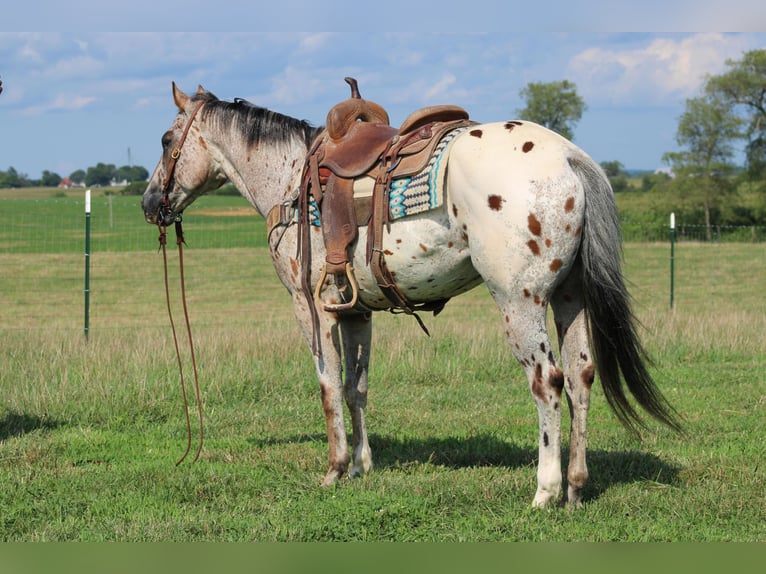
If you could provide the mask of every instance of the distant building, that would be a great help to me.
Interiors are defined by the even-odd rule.
[[[73,182],[69,177],[64,177],[59,184],[58,187],[63,189],[80,188],[84,188],[85,186],[84,182],[77,183]]]

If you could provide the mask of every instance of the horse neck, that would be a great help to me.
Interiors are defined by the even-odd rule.
[[[262,141],[256,145],[248,145],[245,136],[235,131],[214,139],[211,151],[218,161],[223,172],[244,198],[264,216],[273,206],[285,201],[298,186],[307,150],[305,142],[297,135],[284,142],[278,143]]]

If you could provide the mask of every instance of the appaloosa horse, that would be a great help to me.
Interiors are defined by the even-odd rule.
[[[586,462],[586,422],[592,383],[597,373],[609,404],[621,422],[634,431],[644,423],[628,399],[628,393],[649,415],[678,430],[678,417],[648,374],[621,270],[621,235],[612,190],[604,172],[589,156],[565,138],[526,120],[473,125],[455,138],[445,158],[448,163],[441,206],[392,221],[382,241],[387,264],[399,287],[414,303],[446,300],[485,282],[497,306],[509,346],[525,372],[539,418],[539,462],[534,506],[543,506],[559,498],[570,505],[580,505],[588,473]],[[329,468],[322,485],[331,485],[348,472],[352,477],[370,471],[373,465],[365,422],[372,323],[370,311],[391,308],[364,259],[367,228],[362,224],[352,255],[362,311],[337,313],[317,304],[314,318],[303,284],[297,245],[300,231],[294,216],[307,152],[322,130],[302,121],[240,101],[224,102],[201,88],[191,98],[172,84],[177,116],[162,138],[163,153],[143,195],[142,208],[149,223],[169,223],[199,196],[230,181],[260,214],[281,213],[269,233],[269,246],[276,272],[291,295],[299,328],[314,352],[329,443]],[[570,451],[566,492],[562,492],[560,407],[565,395],[571,415]],[[312,256],[309,277],[312,290],[321,274],[325,248],[319,226],[312,226],[309,237]],[[553,309],[560,347],[560,362],[556,360],[545,322],[548,305]],[[349,408],[353,427],[353,454],[349,452],[344,426],[343,399]],[[322,287],[326,297],[341,299],[331,276]]]

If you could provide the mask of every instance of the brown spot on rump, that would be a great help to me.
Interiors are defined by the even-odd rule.
[[[451,241],[449,242],[448,243],[448,248],[452,248],[454,245],[455,244]]]
[[[475,137],[480,138],[483,136],[483,130],[479,129],[474,129],[469,132],[471,136]]]
[[[557,272],[563,265],[562,259],[556,258],[551,262],[550,266],[550,270],[553,272]]]
[[[488,204],[491,209],[495,211],[500,211],[502,208],[502,204],[504,200],[501,196],[495,195],[490,195],[488,198]]]
[[[541,302],[540,296],[536,295],[534,297],[534,303],[536,304],[540,304]]]
[[[511,121],[506,122],[504,126],[506,130],[511,131],[517,126],[521,126],[522,122],[515,120]]]
[[[581,373],[581,379],[584,385],[591,387],[594,381],[594,375],[595,377],[594,368],[592,364],[588,364]]]
[[[545,244],[547,248],[550,248],[552,244],[552,241],[548,238],[545,239]]]
[[[398,244],[401,244],[402,243],[402,239],[397,239],[394,241]]]
[[[533,148],[535,144],[530,141],[528,141],[523,144],[522,150],[525,154],[526,153],[530,152]]]
[[[452,207],[452,211],[454,216],[457,217],[458,215],[458,208],[453,203]]]
[[[540,250],[539,246],[537,242],[533,240],[529,240],[527,244],[529,248],[534,255],[539,256],[540,254]]]
[[[525,298],[529,298],[531,295],[531,294],[529,290],[525,288],[523,291],[523,293]]]
[[[428,252],[428,249],[424,244],[420,243],[419,244],[420,249],[424,252]]]
[[[565,205],[565,212],[568,213],[572,211],[573,211],[575,203],[574,197],[570,197],[566,200]]]
[[[541,237],[541,222],[537,219],[535,215],[530,213],[528,217],[528,228],[531,233],[536,236]]]
[[[393,255],[393,252],[389,250],[385,249],[387,250],[384,250],[384,254],[389,256]]]

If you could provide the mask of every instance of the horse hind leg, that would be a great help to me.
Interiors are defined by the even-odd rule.
[[[493,293],[504,318],[505,332],[514,355],[525,371],[531,393],[537,407],[539,427],[538,447],[539,457],[537,476],[537,489],[533,502],[533,507],[544,507],[560,497],[562,480],[561,467],[561,434],[560,405],[564,378],[562,370],[557,366],[545,323],[547,304],[543,301],[535,302],[528,298],[503,302]]]
[[[371,341],[372,323],[371,318],[363,315],[356,315],[341,319],[341,330],[345,368],[344,396],[351,415],[352,425],[353,448],[352,467],[349,473],[350,478],[360,476],[371,471],[373,464],[366,426],[364,410],[367,402],[368,376]]]
[[[587,440],[587,422],[591,389],[594,379],[594,365],[590,354],[587,319],[579,281],[579,266],[576,266],[562,285],[556,290],[551,302],[560,345],[561,360],[564,367],[564,386],[570,412],[571,423],[566,497],[561,501],[569,507],[581,506],[584,489],[588,478],[586,458]]]

